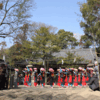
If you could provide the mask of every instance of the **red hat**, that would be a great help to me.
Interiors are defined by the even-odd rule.
[[[82,68],[80,67],[77,69],[82,70]]]
[[[49,68],[50,73],[51,72],[54,72],[53,68]]]
[[[44,68],[40,68],[41,71],[45,71],[45,69]]]
[[[65,69],[62,69],[62,71],[65,71]]]
[[[28,68],[30,69],[31,72],[32,70],[32,68]]]
[[[15,68],[15,71],[19,71],[19,70]]]
[[[34,68],[32,69],[37,70],[37,68]]]

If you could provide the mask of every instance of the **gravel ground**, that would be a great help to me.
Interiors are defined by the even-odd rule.
[[[59,88],[58,86],[54,86],[54,88],[52,89],[48,87],[50,86],[46,85],[45,88],[41,88],[40,86],[36,87],[26,87],[23,85],[21,85],[17,88],[19,89],[17,89],[1,90],[0,93],[0,100],[100,100],[100,92],[98,91],[93,91],[88,88],[89,87],[83,88],[78,87],[74,88]]]

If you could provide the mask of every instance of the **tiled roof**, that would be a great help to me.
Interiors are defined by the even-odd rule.
[[[67,54],[66,53],[70,52],[75,54],[76,56],[80,56],[86,60],[92,60],[92,63],[94,63],[94,58],[96,58],[96,55],[94,50],[90,48],[91,49],[64,49],[57,53],[53,53],[53,56],[60,57],[67,57]],[[100,57],[98,60],[99,64],[100,62]]]

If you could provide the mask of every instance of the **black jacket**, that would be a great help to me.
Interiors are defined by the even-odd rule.
[[[98,89],[99,87],[99,83],[98,76],[94,74],[89,83],[89,87],[90,86],[92,90]]]

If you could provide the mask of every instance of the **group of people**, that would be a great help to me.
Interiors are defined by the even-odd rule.
[[[32,68],[25,68],[23,72],[25,73],[24,84],[25,86],[29,86],[33,85],[31,83],[31,76],[33,75],[32,72],[33,71],[34,71],[34,86],[36,87],[38,84],[38,79],[40,82],[41,88],[44,88],[45,84],[45,74],[48,74],[49,78],[50,87],[53,88],[55,80],[54,79],[55,76],[57,80],[57,82],[56,82],[58,86],[64,88],[64,86],[69,87],[75,87],[77,86],[82,87],[86,87],[88,84],[90,88],[94,90],[98,89],[99,85],[98,75],[97,74],[97,70],[92,68],[89,68],[85,69],[81,67],[77,68],[79,69],[73,68],[57,69],[57,73],[56,75],[53,68],[49,68],[49,70],[47,73],[44,68],[40,68],[40,72],[39,74],[37,68],[33,68],[33,69],[32,71]]]
[[[48,81],[51,89],[52,87],[53,89],[54,84],[58,85],[58,86],[63,88],[66,87],[66,88],[71,87],[71,88],[74,87],[78,87],[76,86],[82,87],[86,87],[88,84],[89,86],[92,90],[97,90],[99,87],[99,76],[97,66],[94,68],[87,68],[85,69],[81,67],[77,68],[79,69],[73,68],[67,68],[63,69],[61,68],[57,69],[57,70],[56,72],[53,68],[49,68],[48,72],[45,72],[47,71],[43,68],[40,68],[40,72],[37,68],[28,68],[28,67],[23,70],[22,70],[25,74],[23,82],[23,86],[24,85],[28,87],[31,87],[31,85],[34,85],[35,87],[39,85],[41,85],[41,88],[44,88],[45,84],[45,77],[48,76]],[[9,77],[8,77],[9,75],[8,74],[7,67],[3,68],[3,71],[2,69],[2,65],[0,68],[0,89],[8,88],[8,81]],[[10,88],[12,88],[13,84],[15,88],[17,88],[19,84],[19,74],[18,76],[19,70],[15,68],[15,74],[13,76],[13,80],[14,81],[10,80]],[[32,83],[32,79],[34,79],[34,83]],[[40,84],[37,83],[40,82]]]

